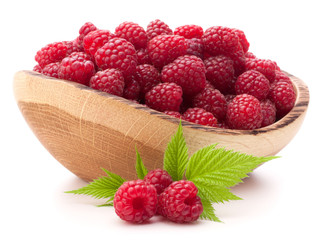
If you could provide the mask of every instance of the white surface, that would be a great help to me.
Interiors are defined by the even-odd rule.
[[[322,18],[320,1],[169,1],[94,1],[13,1],[0,2],[1,45],[0,64],[2,76],[1,80],[0,169],[1,190],[0,207],[0,239],[149,239],[177,239],[181,236],[186,238],[243,239],[323,239],[321,227],[323,211],[321,198],[322,180],[322,93],[323,89],[322,78],[323,55],[322,42]],[[35,64],[34,55],[38,49],[50,42],[73,39],[77,36],[79,27],[88,20],[101,28],[113,30],[120,23],[127,20],[136,22],[144,26],[158,17],[173,28],[185,24],[198,24],[206,28],[213,25],[221,25],[243,29],[251,44],[250,50],[260,57],[275,60],[281,68],[304,80],[309,85],[311,97],[309,110],[302,128],[290,144],[278,154],[283,157],[268,163],[257,169],[246,182],[232,190],[245,200],[215,205],[217,215],[224,223],[202,221],[189,225],[179,225],[168,222],[156,217],[150,223],[142,225],[134,225],[123,222],[114,214],[113,208],[98,208],[94,206],[102,202],[89,198],[62,193],[86,185],[62,166],[45,150],[30,130],[19,112],[12,94],[12,80],[15,72],[24,69],[32,69]]]

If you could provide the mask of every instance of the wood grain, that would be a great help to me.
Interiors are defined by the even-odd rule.
[[[102,175],[101,167],[105,168],[118,174],[127,179],[136,179],[135,168],[135,145],[139,151],[148,170],[156,168],[162,168],[163,153],[171,137],[176,132],[179,120],[119,97],[95,90],[80,84],[48,77],[32,71],[19,71],[14,78],[14,93],[19,108],[30,127],[39,140],[50,153],[65,167],[84,180],[89,181]],[[183,131],[191,154],[201,147],[215,143],[222,147],[260,156],[274,155],[287,145],[295,135],[303,122],[309,102],[309,94],[307,86],[299,79],[289,74],[293,82],[297,95],[296,105],[289,114],[274,124],[264,128],[253,130],[231,130],[207,127],[183,121]]]

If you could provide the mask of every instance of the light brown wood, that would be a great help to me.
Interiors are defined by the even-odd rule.
[[[62,165],[81,178],[88,181],[103,175],[102,167],[118,174],[127,179],[136,179],[135,168],[135,145],[139,151],[148,170],[162,168],[163,154],[168,142],[178,127],[179,120],[119,97],[91,89],[85,86],[75,83],[48,77],[32,71],[21,71],[15,74],[14,83],[14,92],[17,103],[25,119],[39,140],[44,146]],[[309,101],[309,94],[307,86],[299,79],[289,74],[294,84],[297,94],[297,98],[295,106],[291,112],[279,121],[267,127],[255,130],[231,130],[207,127],[183,121],[183,132],[191,154],[200,148],[217,142],[222,147],[260,156],[274,155],[287,145],[296,134],[304,119]]]

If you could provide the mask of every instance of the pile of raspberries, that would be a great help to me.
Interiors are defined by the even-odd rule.
[[[98,29],[94,24],[87,22],[80,28],[78,37],[72,41],[55,42],[47,45],[38,51],[35,58],[38,64],[34,67],[35,71],[51,77],[72,81],[118,96],[125,98],[166,114],[194,123],[218,128],[251,130],[267,126],[282,118],[294,107],[296,95],[292,82],[287,74],[281,71],[275,61],[257,58],[253,53],[249,52],[249,43],[243,31],[237,29],[220,26],[213,26],[204,31],[202,27],[195,25],[186,25],[178,27],[173,31],[166,23],[158,19],[149,23],[146,29],[133,22],[124,22],[117,26],[114,33],[108,30]]]
[[[177,223],[187,223],[195,221],[199,218],[203,211],[203,206],[200,198],[197,194],[198,190],[193,182],[185,180],[173,181],[167,171],[160,169],[156,169],[147,173],[143,180],[136,180],[128,181],[122,184],[117,191],[114,198],[114,206],[116,214],[123,220],[135,223],[141,223],[148,220],[157,214]]]

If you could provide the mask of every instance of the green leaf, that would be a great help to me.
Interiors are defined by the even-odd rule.
[[[215,215],[215,211],[212,205],[211,201],[210,201],[206,199],[202,199],[201,197],[201,201],[203,206],[203,211],[201,215],[200,214],[200,219],[210,220],[213,221],[217,222],[221,222],[219,218]]]
[[[136,168],[135,166],[137,174],[137,175],[139,179],[144,179],[144,178],[148,172],[146,168],[143,163],[142,159],[136,147]]]
[[[94,180],[87,185],[79,189],[70,191],[66,191],[65,193],[69,193],[78,194],[88,195],[98,199],[107,198],[108,198],[112,201],[117,190],[126,180],[122,178],[118,175],[110,172],[107,170],[102,168],[102,170],[109,176],[104,176]]]
[[[183,131],[181,121],[178,128],[178,129],[174,136],[172,138],[167,147],[165,151],[164,158],[164,169],[169,173],[172,178],[173,181],[177,181],[183,179],[183,176],[188,163],[188,149],[183,135]]]

